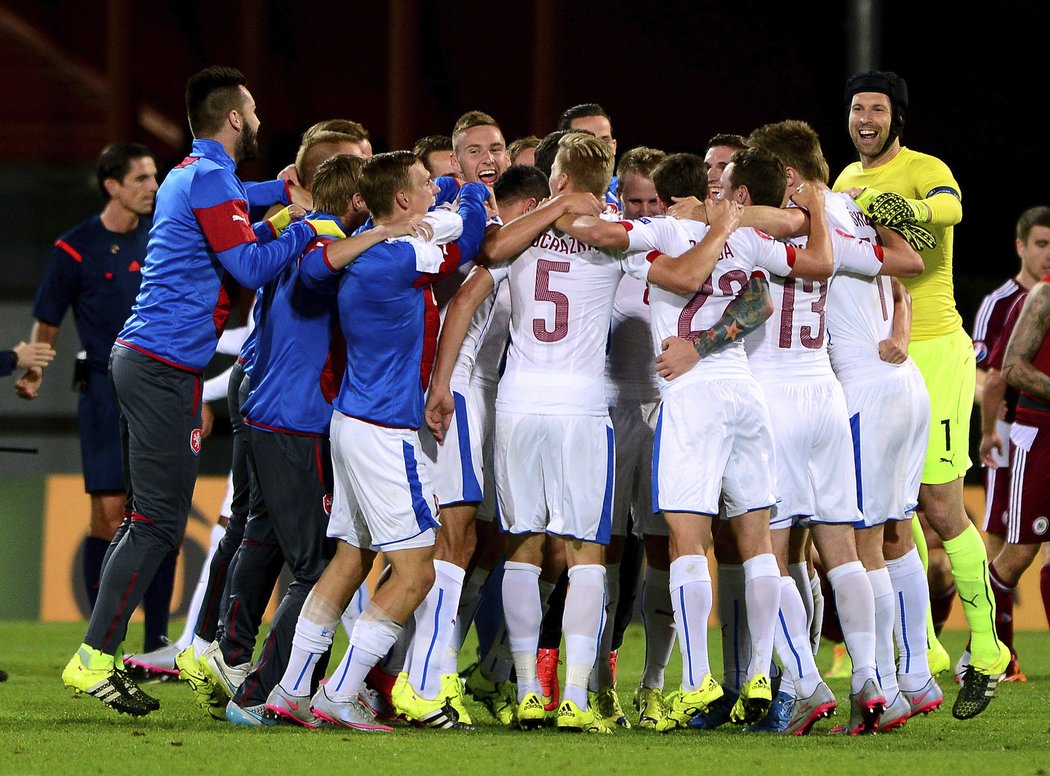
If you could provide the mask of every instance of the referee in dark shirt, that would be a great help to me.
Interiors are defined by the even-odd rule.
[[[108,381],[108,362],[113,343],[122,328],[137,295],[152,219],[157,182],[157,167],[148,147],[135,143],[117,143],[104,148],[96,163],[97,184],[107,202],[101,212],[61,236],[55,243],[34,302],[31,342],[54,344],[65,314],[71,306],[83,353],[77,360],[75,379],[79,391],[78,418],[85,488],[91,499],[90,529],[83,548],[83,577],[89,601],[93,607],[106,551],[122,519],[126,496],[119,435],[119,410]],[[177,551],[172,552],[157,575],[151,590],[145,597],[146,633],[144,652],[161,647],[166,633]],[[43,382],[41,369],[30,367],[15,384],[19,396],[30,400],[36,398]]]

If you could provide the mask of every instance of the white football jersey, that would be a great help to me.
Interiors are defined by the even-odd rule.
[[[710,277],[696,293],[684,296],[650,283],[649,299],[654,353],[662,353],[662,341],[669,336],[688,337],[711,327],[720,319],[728,305],[749,282],[757,266],[778,274],[787,273],[794,249],[752,228],[741,228],[731,234]],[[648,273],[648,255],[654,251],[677,257],[702,240],[710,229],[703,223],[665,217],[626,222],[631,224],[629,270],[634,274],[644,276]],[[750,374],[742,338],[723,350],[703,359],[688,373],[671,382],[661,381],[661,390],[668,393],[698,380]]]
[[[891,335],[894,306],[890,277],[877,275],[881,268],[881,247],[878,235],[868,218],[847,194],[828,192],[825,196],[834,247],[836,271],[831,283],[826,308],[831,364],[840,380],[855,379],[896,369],[879,358],[878,343]]]
[[[480,305],[472,318],[453,370],[452,382],[458,385],[473,380],[495,389],[499,379],[499,368],[506,349],[509,335],[510,301],[509,284],[504,280],[496,284],[493,293]]]
[[[659,379],[656,375],[650,330],[650,316],[647,285],[643,279],[625,274],[618,286],[614,302],[606,368],[606,381],[607,399],[612,407],[620,399],[642,402],[653,402],[659,399]]]
[[[752,370],[759,379],[784,380],[833,377],[833,373],[827,351],[826,305],[829,282],[794,278],[766,272],[774,311],[763,325],[746,337],[745,345]],[[807,241],[804,237],[789,241],[795,246],[804,247]]]
[[[511,338],[505,370],[498,387],[496,410],[522,413],[576,415],[606,415],[608,411],[604,380],[607,343],[615,293],[625,271],[622,257],[604,252],[550,229],[537,236],[532,245],[510,264]]]

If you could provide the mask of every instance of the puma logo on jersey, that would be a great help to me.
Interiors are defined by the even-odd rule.
[[[243,222],[247,225],[248,221],[247,220],[244,216],[238,215],[234,215],[231,217],[233,222],[234,221],[238,221],[238,220]]]
[[[975,595],[972,599],[968,599],[959,593],[960,600],[971,607],[976,608],[979,595]]]

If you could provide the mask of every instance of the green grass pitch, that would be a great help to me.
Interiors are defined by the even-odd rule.
[[[565,735],[549,729],[528,734],[499,728],[480,705],[470,705],[478,729],[473,732],[443,732],[402,727],[388,735],[284,727],[246,730],[211,720],[193,703],[189,689],[177,681],[146,686],[163,702],[161,710],[139,720],[114,713],[92,698],[74,698],[62,686],[58,675],[82,636],[83,625],[0,622],[0,666],[12,675],[0,688],[0,774],[165,774],[354,774],[399,775],[487,774],[567,776],[677,774],[688,775],[766,774],[907,776],[1050,775],[1050,633],[1018,633],[1017,646],[1029,683],[1001,685],[988,711],[974,720],[959,723],[949,713],[958,688],[943,674],[940,681],[947,697],[942,712],[909,721],[901,731],[853,739],[826,735],[833,722],[846,718],[847,680],[830,681],[841,706],[837,717],[820,722],[808,738],[789,738],[745,733],[732,729],[703,733],[683,730],[666,736],[632,728],[604,736]],[[631,694],[641,669],[644,648],[640,626],[633,625],[620,652],[619,683],[623,705],[633,714]],[[948,632],[943,641],[955,658],[963,646],[964,633]],[[667,687],[676,686],[680,661],[676,650],[667,674]],[[818,655],[818,664],[826,670],[832,653],[826,643]],[[712,664],[719,665],[717,633],[710,632]],[[133,627],[129,647],[140,642],[141,631]]]

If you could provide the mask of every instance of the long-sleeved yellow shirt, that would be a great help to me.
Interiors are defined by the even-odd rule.
[[[926,268],[918,277],[901,279],[911,294],[913,311],[911,339],[918,341],[943,336],[961,328],[962,321],[955,305],[952,271],[954,226],[962,219],[961,196],[959,186],[946,164],[932,156],[902,148],[898,155],[886,164],[865,170],[858,161],[845,168],[834,183],[834,191],[870,187],[886,192],[895,192],[909,199],[924,201],[931,211],[931,221],[923,225],[932,232],[938,241],[937,248],[920,252]]]

